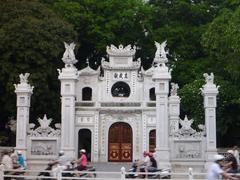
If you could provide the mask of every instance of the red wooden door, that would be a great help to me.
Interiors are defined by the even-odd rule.
[[[110,127],[109,132],[109,137],[108,156],[108,161],[113,162],[131,162],[132,160],[132,130],[129,124],[121,122],[117,122],[119,123],[115,123]]]

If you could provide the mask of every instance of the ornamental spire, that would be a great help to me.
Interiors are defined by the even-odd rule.
[[[76,58],[75,59],[74,49],[76,45],[73,41],[72,43],[68,44],[65,42],[64,41],[65,51],[63,55],[63,58],[62,59],[65,64],[65,67],[72,67],[74,64],[78,62]]]
[[[112,56],[133,56],[136,52],[136,46],[131,47],[133,46],[130,45],[127,45],[125,48],[121,43],[119,46],[120,47],[117,47],[113,45],[107,46],[107,53]]]
[[[168,58],[167,57],[168,51],[165,50],[167,44],[167,40],[165,40],[165,41],[161,43],[161,44],[156,41],[155,40],[155,45],[157,49],[155,53],[154,63],[157,64],[166,64],[164,63],[168,62]]]

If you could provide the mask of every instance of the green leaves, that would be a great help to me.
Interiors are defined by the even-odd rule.
[[[240,8],[236,9],[234,12],[230,10],[224,10],[221,15],[214,20],[210,25],[208,29],[204,35],[203,36],[202,44],[205,46],[206,50],[211,56],[218,64],[218,66],[223,66],[222,68],[226,74],[227,73],[234,81],[239,80],[240,75],[239,71],[240,65],[239,57],[240,53],[239,49],[240,47],[240,29],[239,31],[240,25]]]
[[[197,79],[199,80],[194,80],[193,82],[186,84],[181,88],[179,92],[179,96],[181,97],[181,114],[182,118],[186,115],[187,115],[195,120],[194,123],[197,124],[204,124],[204,116],[203,99],[200,89],[204,83],[203,79]]]
[[[20,1],[11,0],[1,2],[0,13],[0,78],[1,89],[0,92],[5,95],[0,97],[0,102],[3,106],[4,112],[1,116],[1,121],[3,122],[7,121],[8,117],[16,115],[15,97],[13,84],[19,82],[18,74],[27,72],[31,73],[30,79],[30,83],[35,86],[34,90],[34,94],[32,98],[31,120],[35,120],[40,116],[46,113],[55,119],[59,119],[60,115],[59,100],[59,84],[54,82],[58,82],[56,68],[62,64],[61,57],[64,50],[63,41],[74,41],[76,33],[74,30],[72,25],[67,22],[60,19],[53,11],[42,4],[35,1]],[[4,126],[4,122],[0,125]]]
[[[149,68],[155,53],[154,41],[162,42],[167,39],[170,52],[169,57],[169,65],[173,68],[172,81],[178,83],[180,87],[180,95],[182,99],[181,112],[182,117],[186,114],[199,122],[203,121],[202,97],[199,93],[199,89],[203,83],[202,73],[214,72],[216,79],[216,83],[221,86],[218,101],[217,119],[219,135],[223,136],[228,133],[236,122],[236,127],[240,127],[240,118],[238,114],[240,99],[239,95],[240,65],[239,61],[240,53],[240,9],[238,0],[173,0],[169,1],[163,0],[151,0],[147,2],[140,0],[47,0],[35,0],[31,1],[23,0],[2,0],[0,8],[0,95],[0,103],[4,105],[0,110],[2,128],[9,116],[16,116],[15,97],[13,84],[19,81],[18,74],[25,72],[31,72],[30,83],[35,86],[34,93],[32,98],[31,121],[46,113],[56,121],[60,120],[60,109],[59,84],[56,69],[63,66],[61,60],[64,49],[63,41],[69,42],[76,41],[78,45],[76,57],[79,61],[78,68],[85,66],[84,61],[89,58],[91,67],[97,67],[100,63],[101,57],[106,56],[106,46],[111,44],[136,45],[137,49],[136,58],[141,57],[143,66]],[[233,114],[237,114],[235,118]]]
[[[78,33],[78,41],[81,45],[77,54],[77,58],[81,60],[85,61],[86,57],[90,59],[90,63],[93,67],[96,61],[100,64],[101,57],[106,55],[105,52],[107,45],[114,44],[118,46],[120,44],[126,45],[130,44],[134,44],[140,47],[143,43],[145,25],[149,16],[150,11],[150,7],[145,5],[141,0],[130,0],[120,1],[106,0],[102,1],[96,0],[64,1],[62,0],[53,4],[52,7],[56,13],[63,17],[69,22],[73,23]]]

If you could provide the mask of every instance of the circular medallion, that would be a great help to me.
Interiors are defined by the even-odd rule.
[[[112,151],[110,155],[111,155],[112,158],[117,158],[118,157],[118,153],[114,151]]]
[[[130,157],[130,153],[127,151],[126,150],[123,154],[124,159],[125,158],[129,158]]]

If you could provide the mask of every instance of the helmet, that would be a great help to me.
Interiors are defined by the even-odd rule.
[[[224,156],[219,154],[215,154],[217,155],[214,155],[214,161],[219,161],[224,159]]]
[[[60,157],[61,156],[64,155],[64,151],[60,150],[62,151],[58,151],[60,152],[58,153]]]
[[[22,154],[22,151],[17,151],[17,155],[18,153],[19,155]]]
[[[149,156],[149,152],[145,151],[143,153],[145,156]]]
[[[80,152],[81,153],[86,153],[86,150],[85,149],[81,149]]]

